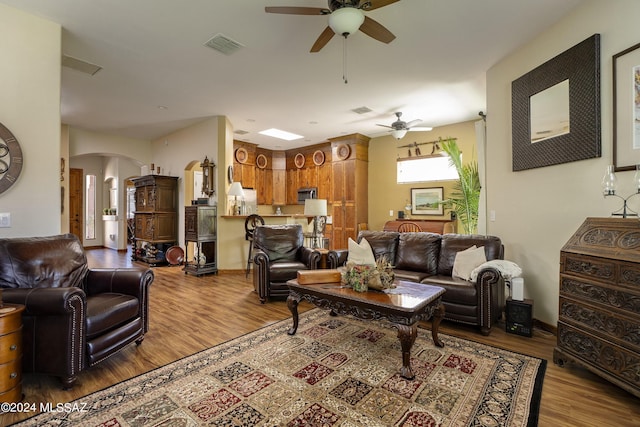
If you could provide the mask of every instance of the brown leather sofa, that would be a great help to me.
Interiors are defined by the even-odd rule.
[[[255,290],[258,294],[261,303],[265,303],[271,297],[279,297],[288,296],[289,292],[286,282],[297,277],[297,271],[317,269],[321,258],[320,253],[316,250],[308,248],[303,246],[303,233],[302,226],[298,224],[289,224],[287,225],[271,225],[259,226],[254,229],[254,262],[255,266],[253,276]]]
[[[501,318],[504,307],[504,281],[500,272],[494,268],[484,269],[479,273],[475,282],[465,280],[452,276],[453,267],[456,253],[474,245],[478,247],[483,246],[487,260],[503,259],[503,246],[499,237],[478,235],[440,234],[424,232],[412,233],[405,233],[378,231],[361,231],[358,235],[358,244],[363,237],[369,242],[376,258],[384,256],[393,263],[396,279],[436,285],[446,289],[443,299],[445,310],[445,319],[465,324],[479,326],[482,334],[488,335],[492,326]],[[348,250],[329,251],[328,260],[330,268],[342,266],[347,261]]]
[[[90,269],[81,242],[72,234],[56,236],[0,239],[0,283],[3,301],[25,305],[23,316],[23,371],[60,376],[64,389],[71,388],[79,372],[102,361],[132,342],[141,343],[148,328],[148,289],[154,278],[153,272],[149,269],[127,268],[107,269]]]

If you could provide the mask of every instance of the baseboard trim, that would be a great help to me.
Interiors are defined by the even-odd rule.
[[[557,336],[557,326],[551,325],[534,318],[533,320],[534,326],[538,328],[546,331],[553,334],[553,335]]]

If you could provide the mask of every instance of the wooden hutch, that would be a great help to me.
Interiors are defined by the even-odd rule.
[[[177,206],[177,199],[178,191],[177,186],[178,178],[172,176],[148,175],[133,179],[135,190],[134,235],[134,244],[132,252],[133,260],[145,262],[154,265],[166,262],[165,253],[168,248],[177,244],[177,221],[178,217]]]

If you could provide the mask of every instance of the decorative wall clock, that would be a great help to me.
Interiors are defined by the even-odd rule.
[[[23,158],[21,147],[13,134],[0,122],[0,195],[12,186],[18,178],[22,170]]]

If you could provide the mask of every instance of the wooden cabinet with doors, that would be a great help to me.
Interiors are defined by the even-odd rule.
[[[293,205],[297,204],[297,191],[299,187],[297,169],[290,169],[289,167],[286,171],[286,185],[285,183],[286,191],[286,204]]]
[[[157,175],[149,175],[132,179],[135,187],[134,237],[134,246],[132,252],[133,260],[142,261],[154,265],[166,262],[164,254],[169,247],[177,244],[177,221],[178,217],[177,208],[177,177]]]
[[[272,170],[272,178],[273,188],[272,186],[273,205],[279,206],[287,204],[286,170]]]
[[[194,205],[185,207],[185,264],[184,271],[198,276],[203,274],[212,273],[217,273],[217,206],[212,206]]]
[[[234,181],[241,183],[243,188],[256,189],[256,145],[250,143],[239,141],[234,141]]]
[[[358,229],[358,224],[368,222],[368,148],[369,138],[359,133],[331,139],[332,153],[332,172],[331,176],[332,184],[331,198],[332,208],[332,229],[331,248],[336,249],[347,248],[349,237],[355,240]]]
[[[327,199],[329,202],[332,198],[332,164],[328,159],[323,165],[317,166],[317,177],[318,199]]]

